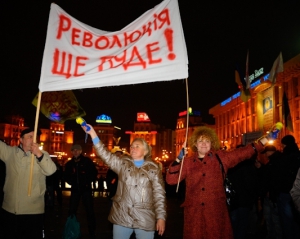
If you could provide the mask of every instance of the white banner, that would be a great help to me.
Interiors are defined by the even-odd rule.
[[[186,48],[177,0],[165,0],[161,3],[145,13],[140,17],[120,31],[112,32],[108,32],[96,29],[78,21],[64,11],[57,4],[52,3],[49,19],[39,87],[40,92],[100,87],[142,83],[180,79],[184,79],[188,77],[188,61]]]

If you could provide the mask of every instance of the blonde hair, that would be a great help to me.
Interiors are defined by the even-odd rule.
[[[142,138],[136,138],[131,142],[131,146],[134,142],[138,141],[142,143],[144,148],[147,152],[148,153],[146,153],[144,158],[147,159],[147,158],[151,158],[151,153],[152,149],[150,145]]]
[[[194,152],[197,152],[197,148],[196,146],[197,140],[201,137],[209,139],[211,142],[211,149],[216,150],[220,149],[220,141],[215,131],[211,128],[204,126],[200,126],[195,129],[192,135],[189,140],[189,145]]]

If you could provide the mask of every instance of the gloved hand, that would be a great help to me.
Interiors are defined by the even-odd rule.
[[[183,147],[180,151],[178,157],[177,155],[177,159],[179,159],[181,161],[185,155],[185,148]]]

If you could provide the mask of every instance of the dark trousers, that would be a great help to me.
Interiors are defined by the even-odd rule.
[[[1,239],[21,239],[26,238],[35,239],[39,239],[43,238],[43,230],[44,214],[21,215],[17,215],[10,213],[3,209],[1,210],[0,219],[0,225]]]
[[[96,225],[95,216],[93,206],[93,202],[92,191],[91,189],[83,192],[79,192],[75,190],[71,190],[70,204],[69,215],[76,214],[80,201],[81,197],[87,215],[87,219],[89,232],[90,234],[94,234],[95,233]]]
[[[62,190],[59,185],[54,185],[54,192],[56,193],[57,201],[60,206],[62,205]]]
[[[244,207],[238,207],[230,212],[230,216],[232,225],[232,227],[234,234],[234,238],[237,239],[242,239],[246,238],[248,222],[249,220],[250,208]]]
[[[280,193],[278,197],[277,198],[278,211],[280,220],[282,227],[283,237],[286,239],[299,239],[300,237],[300,231],[298,223],[297,225],[296,214],[296,210],[294,207],[292,199],[290,194],[288,193]]]

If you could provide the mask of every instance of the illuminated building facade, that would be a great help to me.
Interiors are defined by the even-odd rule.
[[[67,157],[67,153],[70,152],[71,146],[73,143],[73,131],[64,131],[64,124],[62,124],[51,122],[49,129],[40,129],[41,133],[39,142],[43,150],[47,151],[51,156],[57,156],[59,160]],[[16,146],[20,144],[20,132],[29,126],[25,126],[24,118],[20,116],[8,116],[5,123],[0,123],[0,136],[7,144],[12,146]]]
[[[209,125],[203,122],[201,116],[200,111],[193,111],[192,108],[189,108],[188,112],[186,111],[180,112],[178,118],[177,117],[176,131],[176,140],[175,144],[176,148],[174,152],[176,152],[175,158],[178,155],[184,144],[186,137],[186,133],[187,135],[187,139],[189,139],[192,134],[193,133],[195,128],[201,126],[206,126],[214,129],[214,125]],[[187,124],[187,118],[190,120],[189,121],[188,126]],[[191,152],[189,149],[189,154],[191,154]],[[188,127],[188,130],[185,129]],[[188,117],[187,116],[187,112],[188,113]],[[188,141],[187,144],[188,146]]]
[[[166,163],[169,159],[173,158],[174,147],[175,139],[175,134],[174,130],[164,128],[159,125],[153,124],[147,114],[143,112],[139,112],[141,113],[137,113],[137,120],[134,124],[134,130],[125,132],[126,134],[130,134],[130,143],[136,138],[143,138],[152,148],[152,158]]]
[[[96,117],[96,124],[92,125],[99,138],[108,150],[110,151],[116,147],[117,146],[123,149],[122,147],[122,143],[120,141],[121,138],[119,136],[121,128],[114,126],[113,126],[111,117],[107,115],[103,114]],[[88,140],[87,143],[82,142],[85,146],[86,151],[88,152],[92,152],[91,154],[86,156],[91,158],[97,165],[99,173],[105,176],[106,173],[108,168],[101,159],[97,156],[96,155],[94,150],[92,141],[91,141],[88,136]],[[125,148],[124,151],[126,151]]]
[[[27,128],[24,124],[24,118],[20,116],[16,115],[10,115],[12,116],[7,116],[4,123],[0,123],[0,138],[9,145],[14,146],[15,146],[19,145],[20,141],[19,142],[21,131]]]
[[[300,54],[283,64],[284,71],[278,74],[274,87],[269,80],[269,74],[263,76],[252,81],[250,89],[251,97],[247,102],[243,102],[240,98],[240,92],[232,96],[209,110],[209,113],[215,118],[216,132],[221,141],[221,144],[229,149],[234,148],[240,144],[246,144],[255,140],[261,136],[266,134],[273,127],[276,122],[285,122],[283,115],[283,94],[286,94],[288,100],[293,126],[293,132],[284,127],[280,134],[279,139],[288,134],[293,135],[296,139],[298,146],[300,142],[300,94]],[[275,140],[274,144],[278,149],[280,146],[280,140]]]
[[[40,145],[44,148],[42,149],[46,151],[51,155],[56,155],[59,161],[60,160],[66,160],[69,156],[70,158],[69,152],[71,152],[71,147],[73,143],[73,131],[65,131],[64,126],[64,124],[62,124],[54,122],[50,122],[50,128],[48,129],[40,129],[41,133],[40,138]]]

